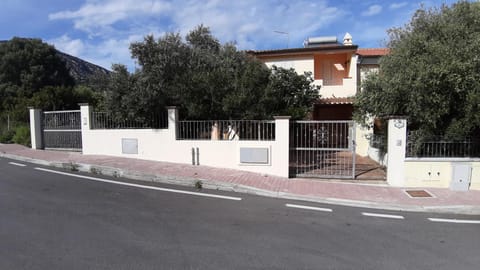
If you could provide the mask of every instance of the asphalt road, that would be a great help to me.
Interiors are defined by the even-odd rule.
[[[242,194],[190,189],[73,172],[55,173],[50,167],[43,170],[37,165],[0,158],[0,269],[410,269],[480,269],[480,224],[470,223],[433,222],[428,218],[436,218],[459,222],[480,220],[480,217],[385,211],[274,199]],[[207,197],[210,193],[226,197]],[[304,206],[317,207],[313,209],[297,208]],[[79,178],[74,175],[86,176],[95,178]],[[179,193],[174,190],[186,191],[191,193]],[[154,188],[143,188],[145,184]]]

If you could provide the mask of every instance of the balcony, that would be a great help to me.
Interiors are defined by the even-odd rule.
[[[313,80],[315,85],[321,86],[320,93],[321,97],[327,98],[332,96],[339,97],[350,97],[356,95],[357,86],[356,82],[354,78],[343,78],[326,81],[321,79],[317,80]]]

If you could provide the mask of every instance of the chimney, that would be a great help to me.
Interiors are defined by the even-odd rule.
[[[352,36],[347,32],[344,37],[343,40],[343,44],[348,46],[353,45],[352,38]]]

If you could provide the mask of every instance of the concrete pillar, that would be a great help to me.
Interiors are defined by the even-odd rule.
[[[387,181],[390,185],[395,186],[405,186],[405,163],[406,145],[407,123],[406,119],[401,117],[394,117],[388,120],[388,150],[387,173]]]
[[[43,145],[42,126],[42,110],[29,107],[30,121],[31,144],[31,148],[34,149],[43,149]]]
[[[92,106],[87,103],[79,103],[81,116],[81,124],[82,144],[82,151],[84,154],[89,153],[88,135],[91,128],[91,114],[93,111]]]
[[[168,110],[168,127],[169,135],[172,141],[175,141],[177,138],[177,122],[179,119],[178,115],[178,111],[177,107],[173,106],[169,106],[165,108]]]
[[[355,139],[354,137],[356,144],[356,153],[361,156],[368,156],[368,151],[370,143],[370,141],[366,138],[373,132],[368,128],[363,127],[359,124],[355,123]]]
[[[276,175],[284,177],[289,177],[289,142],[290,120],[290,116],[274,116],[275,122],[275,145],[274,152],[272,152],[273,160],[276,160],[274,166],[277,171]]]

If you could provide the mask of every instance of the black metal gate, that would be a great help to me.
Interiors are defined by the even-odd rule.
[[[294,177],[340,178],[347,179],[355,179],[355,125],[353,121],[292,121],[290,125],[290,175]]]
[[[82,150],[81,121],[80,110],[73,110],[69,111],[47,111],[43,113],[43,119],[42,123],[43,131],[43,142],[45,150],[83,151]]]

